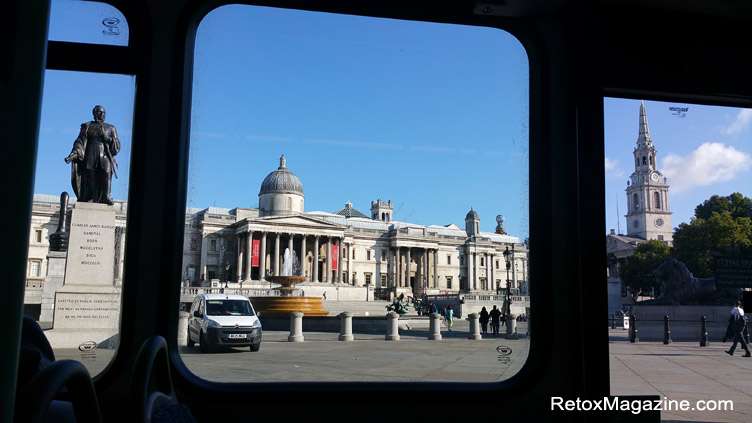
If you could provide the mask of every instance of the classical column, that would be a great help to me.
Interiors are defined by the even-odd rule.
[[[410,287],[410,280],[411,254],[409,246],[406,251],[405,270],[405,285],[406,287]]]
[[[338,237],[337,242],[338,247],[337,258],[337,280],[338,284],[343,282],[342,276],[343,270],[342,272],[343,267],[342,258],[343,257],[342,250],[342,239]]]
[[[291,256],[292,256],[294,251],[294,247],[293,242],[294,238],[294,234],[290,233],[289,236],[287,250],[288,248]],[[292,266],[291,269],[292,271]]]
[[[394,249],[391,247],[389,247],[388,250],[387,274],[387,287],[390,288],[394,287],[394,281],[393,268],[395,260],[394,259]]]
[[[219,235],[219,247],[218,272],[217,276],[221,282],[223,275],[225,280],[229,279],[225,273],[225,243],[224,245],[225,240],[223,235]]]
[[[352,271],[352,243],[348,243],[347,246],[348,256],[347,254],[348,260],[348,281],[351,285],[355,285],[355,281],[354,274]]]
[[[208,248],[209,240],[207,235],[202,233],[202,242],[200,264],[200,269],[201,275],[199,275],[199,278],[205,280],[203,281],[208,281],[207,262]]]
[[[245,264],[245,272],[243,275],[243,280],[252,280],[252,250],[253,232],[250,231],[246,233],[245,251],[243,256]]]
[[[243,246],[241,243],[241,238],[247,239],[247,236],[244,237],[241,233],[236,238],[236,252],[237,250],[236,259],[237,281],[243,281],[243,261],[244,255],[243,250]]]
[[[474,271],[473,276],[474,276],[473,281],[473,290],[477,290],[478,289],[477,284],[478,280],[479,268],[479,262],[478,258],[477,251],[473,254],[473,268],[474,266],[473,273]]]
[[[318,277],[318,270],[319,262],[318,258],[319,252],[319,236],[315,234],[314,239],[313,262],[313,275],[311,280],[314,282],[319,282]]]
[[[331,258],[332,260],[332,241],[331,237],[327,237],[326,256],[326,274],[323,279],[323,282],[330,283],[331,281],[332,263]]]
[[[280,265],[279,260],[280,248],[280,244],[281,234],[277,232],[275,239],[274,251],[273,264],[273,275],[278,276],[280,273]]]
[[[466,253],[466,291],[472,291],[473,282],[474,278],[473,269],[473,255],[468,246]]]
[[[395,270],[395,287],[402,287],[402,280],[404,275],[401,248],[397,246],[395,254],[396,261]]]
[[[266,232],[262,232],[261,237],[260,245],[259,266],[259,281],[264,281],[266,274],[266,252],[267,236]]]
[[[489,286],[488,287],[489,291],[494,289],[494,256],[493,252],[489,253],[488,254],[489,265],[489,269],[487,272],[487,278],[490,282]]]
[[[492,252],[489,259],[491,260],[490,267],[490,276],[489,278],[491,281],[489,288],[492,292],[496,290],[495,273],[495,256]]]
[[[307,253],[306,245],[307,239],[307,235],[303,234],[302,236],[301,245],[301,253],[300,257],[301,267],[301,271],[303,276],[307,276],[308,272],[306,255]]]
[[[424,271],[420,272],[422,273],[421,277],[424,289],[427,289],[429,286],[429,249],[424,249],[422,254],[423,258],[422,262],[424,263]]]
[[[438,269],[438,255],[439,251],[437,250],[433,250],[433,286],[434,288],[438,288],[438,275],[437,277]]]

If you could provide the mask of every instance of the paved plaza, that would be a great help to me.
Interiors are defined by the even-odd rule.
[[[492,382],[506,379],[517,372],[527,359],[529,339],[507,340],[502,336],[486,336],[481,340],[467,340],[467,321],[452,332],[442,330],[442,340],[427,340],[428,332],[419,330],[400,331],[400,341],[386,341],[381,334],[355,334],[355,341],[340,342],[336,333],[304,333],[304,342],[287,342],[288,331],[265,331],[261,351],[253,353],[245,349],[230,349],[212,354],[200,354],[198,347],[181,347],[181,356],[190,370],[204,379],[221,382],[243,381],[266,382],[304,381],[387,381]],[[752,422],[752,358],[743,358],[739,349],[734,357],[724,353],[731,343],[714,343],[700,348],[699,342],[675,342],[666,346],[661,342],[629,342],[625,330],[609,329],[611,395],[657,395],[662,399],[686,401],[693,407],[700,401],[733,400],[733,410],[666,410],[661,413],[661,420],[667,422],[689,421],[700,422]],[[72,350],[56,350],[56,357],[81,360],[94,375],[102,370],[112,355],[112,350],[97,349],[94,353]],[[524,333],[524,323],[517,327]]]
[[[717,342],[701,348],[698,342],[674,342],[665,346],[662,342],[647,342],[629,343],[626,330],[610,329],[610,354],[611,395],[659,395],[661,399],[666,398],[679,401],[686,400],[694,409],[698,401],[733,400],[733,410],[701,411],[696,409],[687,411],[671,410],[661,412],[661,420],[665,422],[691,421],[696,422],[752,422],[752,358],[743,358],[744,351],[737,347],[735,355],[730,356],[724,352],[732,344]]]

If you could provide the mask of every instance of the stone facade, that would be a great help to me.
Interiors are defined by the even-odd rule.
[[[350,207],[349,213],[304,212],[302,185],[295,175],[287,169],[283,157],[278,168],[265,179],[259,194],[260,203],[275,204],[274,209],[222,208],[186,209],[182,281],[185,286],[224,286],[225,281],[235,287],[269,286],[264,276],[280,274],[285,249],[294,250],[301,262],[302,274],[307,276],[309,284],[367,286],[379,291],[410,295],[454,293],[494,293],[507,287],[507,269],[504,251],[510,250],[509,280],[511,288],[517,289],[527,281],[527,247],[519,238],[503,233],[480,232],[477,212],[470,210],[471,224],[464,230],[455,224],[425,226],[392,220],[392,201],[375,200],[371,205],[372,219]],[[49,245],[47,238],[55,229],[59,210],[58,197],[36,195],[34,204],[29,254],[30,260],[39,260],[41,268],[39,276],[29,276],[29,283],[41,284],[45,276],[44,268]],[[115,206],[118,223],[124,227],[126,204],[117,201]],[[116,253],[120,267],[115,267],[115,282],[122,273],[122,258]],[[300,202],[291,201],[292,207],[276,207],[277,203],[285,205],[288,198]],[[116,243],[122,244],[124,236],[121,229]]]

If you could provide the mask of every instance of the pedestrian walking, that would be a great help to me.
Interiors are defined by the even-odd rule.
[[[487,329],[489,318],[489,314],[485,307],[482,307],[482,310],[480,311],[479,318],[479,322],[481,325],[482,332],[483,334],[487,334]]]
[[[492,331],[494,335],[498,335],[499,333],[499,322],[501,315],[501,313],[495,304],[492,309],[489,313],[489,316],[491,320],[491,323]]]
[[[445,311],[445,318],[447,325],[449,331],[452,331],[453,317],[453,313],[452,306],[448,305]]]
[[[743,331],[747,324],[747,320],[740,302],[736,300],[729,317],[734,317],[733,332],[733,342],[730,350],[724,352],[730,355],[733,355],[737,345],[737,343],[740,343],[742,348],[746,351],[745,357],[752,357],[749,347],[743,335]]]

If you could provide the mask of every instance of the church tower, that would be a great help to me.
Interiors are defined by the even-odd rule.
[[[650,137],[644,102],[641,102],[639,117],[639,131],[637,144],[633,152],[635,168],[626,187],[628,211],[626,215],[627,221],[627,234],[648,240],[660,240],[672,245],[672,233],[671,212],[669,208],[667,179],[657,169],[657,151]]]

